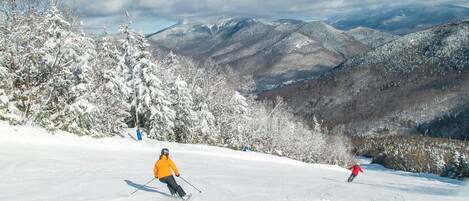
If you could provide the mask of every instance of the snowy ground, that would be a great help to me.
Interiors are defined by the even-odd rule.
[[[98,140],[86,137],[78,137],[64,133],[53,135],[47,134],[43,129],[28,127],[12,127],[0,121],[0,200],[30,201],[34,200],[55,201],[131,201],[169,201],[174,199],[166,196],[168,192],[166,186],[156,181],[129,197],[132,191],[152,178],[152,169],[161,147],[168,147],[171,151],[171,155],[181,171],[181,175],[201,189],[204,193],[200,194],[182,181],[178,180],[185,190],[192,193],[194,201],[337,201],[369,200],[382,201],[420,200],[424,201],[441,200],[456,201],[469,200],[468,194],[464,194],[464,182],[425,174],[416,174],[389,170],[375,164],[364,164],[365,174],[358,176],[355,183],[346,183],[349,172],[340,167],[316,164],[307,164],[289,159],[251,152],[242,152],[209,146],[176,144],[152,141],[136,142],[129,139],[108,138]]]

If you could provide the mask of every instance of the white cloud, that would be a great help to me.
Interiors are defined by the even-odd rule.
[[[271,17],[281,15],[302,15],[306,14],[313,15],[324,15],[331,12],[339,12],[351,9],[361,8],[382,5],[394,5],[414,3],[423,3],[427,4],[442,3],[465,3],[461,0],[452,1],[448,0],[390,0],[386,1],[380,0],[267,0],[172,0],[76,0],[63,0],[66,2],[74,4],[80,7],[82,12],[91,15],[107,15],[119,13],[125,10],[138,10],[174,20],[181,20],[187,18],[198,18],[215,17],[223,15],[226,16],[252,16]]]
[[[402,16],[396,16],[390,19],[383,21],[383,24],[388,24],[397,23],[405,19],[407,17],[404,15],[400,15]]]
[[[132,4],[132,0],[63,0],[63,3],[64,2],[70,6],[76,8],[78,8],[80,12],[88,15],[95,16],[105,16],[118,13],[121,13],[127,9],[132,8],[130,7]]]

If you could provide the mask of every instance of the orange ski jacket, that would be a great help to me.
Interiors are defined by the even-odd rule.
[[[155,163],[154,170],[154,174],[155,178],[159,178],[160,179],[164,177],[171,176],[173,171],[176,175],[179,175],[179,172],[176,166],[172,160],[167,156],[164,155],[160,157],[160,159]]]

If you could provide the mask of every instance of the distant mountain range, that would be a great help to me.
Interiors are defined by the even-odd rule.
[[[296,20],[278,20],[271,23],[249,18],[232,19],[222,20],[212,24],[204,23],[195,23],[177,24],[150,35],[148,37],[154,48],[166,50],[171,50],[183,55],[202,60],[210,58],[222,65],[229,65],[236,71],[244,75],[254,75],[259,90],[264,90],[276,87],[287,81],[310,78],[324,73],[354,55],[368,51],[372,48],[396,39],[398,36],[366,28],[360,27],[347,31],[339,30],[321,21],[307,22]]]
[[[361,9],[357,11],[340,15],[330,17],[327,21],[331,25],[340,29],[348,30],[357,27],[367,27],[378,30],[392,33],[402,35],[422,30],[437,25],[469,17],[469,8],[460,6],[450,5],[404,5],[406,6],[390,7],[383,7],[371,9]]]
[[[294,84],[261,94],[260,98],[273,98],[280,95],[302,118],[311,123],[314,115],[323,120],[325,125],[334,132],[342,132],[352,135],[368,136],[375,135],[412,134],[416,133],[465,139],[469,139],[469,19],[442,25],[407,35],[362,54],[354,56],[332,70],[315,79]]]
[[[352,56],[366,52],[396,39],[401,35],[426,29],[433,26],[469,17],[469,8],[452,5],[416,5],[411,5],[361,9],[353,12],[349,12],[330,17],[324,22],[319,21],[307,22],[299,20],[285,19],[270,22],[248,18],[223,19],[208,23],[186,22],[177,24],[147,36],[156,52],[167,52],[171,51],[201,61],[211,58],[217,63],[223,65],[230,65],[236,71],[244,75],[253,75],[257,84],[258,91],[268,90],[292,83],[317,77],[343,62]]]

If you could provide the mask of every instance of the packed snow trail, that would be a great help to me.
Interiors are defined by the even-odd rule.
[[[0,200],[31,201],[149,201],[174,201],[174,198],[167,197],[169,193],[165,185],[158,181],[154,181],[130,197],[129,195],[134,190],[152,179],[153,166],[162,147],[168,147],[172,157],[184,178],[203,191],[202,195],[178,178],[177,180],[184,190],[193,194],[192,201],[337,201],[370,200],[388,201],[419,200],[423,201],[442,200],[460,201],[469,199],[462,194],[463,182],[426,174],[416,174],[389,170],[375,164],[363,164],[365,173],[358,176],[353,183],[345,183],[350,171],[336,166],[316,164],[308,164],[293,160],[259,153],[235,151],[216,147],[159,142],[150,140],[139,142],[120,137],[100,139],[76,136],[60,132],[55,135],[47,134],[43,129],[31,127],[13,126],[0,122],[0,188]]]

